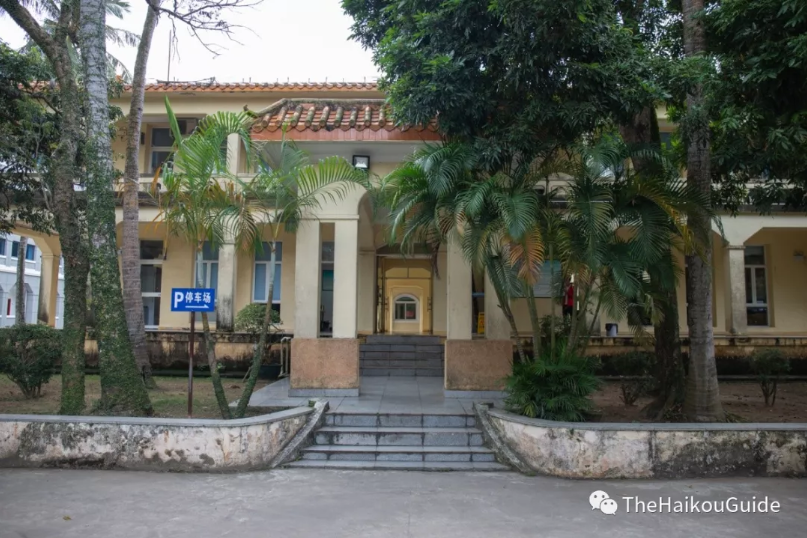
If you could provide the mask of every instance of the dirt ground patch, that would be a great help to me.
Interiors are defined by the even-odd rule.
[[[4,376],[0,376],[0,414],[58,414],[61,392],[61,376],[54,376],[42,389],[42,397],[35,399],[26,399],[15,384]],[[177,377],[155,377],[158,388],[148,392],[157,417],[187,418],[187,378]],[[221,418],[215,399],[210,378],[194,378],[194,418]],[[85,399],[88,412],[92,407],[93,403],[100,398],[100,380],[98,375],[88,375],[86,379],[86,395]],[[240,379],[223,379],[224,385],[228,401],[234,401],[240,397],[243,386]],[[267,381],[259,380],[256,385],[255,390],[267,385]]]
[[[721,400],[725,411],[738,417],[744,422],[807,422],[807,382],[789,382],[780,384],[775,406],[766,408],[759,385],[753,382],[733,382],[721,381],[720,386]],[[601,422],[649,422],[642,414],[641,409],[650,402],[651,398],[640,398],[635,405],[626,407],[620,399],[619,382],[608,382],[603,384],[602,388],[592,398],[596,407],[602,414]]]

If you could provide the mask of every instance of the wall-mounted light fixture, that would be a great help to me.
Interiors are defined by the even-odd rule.
[[[370,157],[366,155],[353,155],[352,159],[352,163],[354,167],[358,169],[363,170],[369,171],[370,165]]]

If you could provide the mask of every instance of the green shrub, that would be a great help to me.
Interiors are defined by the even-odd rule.
[[[621,377],[620,385],[622,402],[627,406],[634,405],[638,398],[644,395],[652,388],[654,383],[653,374],[655,366],[655,357],[652,353],[640,351],[633,351],[612,357],[612,364]]]
[[[246,332],[255,335],[260,333],[263,324],[266,311],[266,304],[262,303],[251,303],[238,312],[235,319],[235,331]],[[279,312],[272,310],[272,323],[269,329],[270,333],[278,329],[276,325],[281,323]]]
[[[790,363],[779,350],[773,349],[755,351],[749,360],[751,370],[756,376],[761,388],[766,406],[773,406],[775,403],[778,385],[781,376],[786,375],[790,370]]]
[[[592,403],[589,397],[599,386],[599,382],[594,373],[592,361],[585,357],[565,354],[563,349],[558,349],[557,358],[552,359],[548,349],[539,357],[525,363],[518,363],[513,365],[513,374],[507,378],[505,390],[506,394],[505,405],[512,412],[532,418],[574,422],[586,420],[592,409]]]
[[[55,366],[61,355],[61,336],[59,330],[43,325],[26,325],[8,327],[0,331],[0,371],[8,376],[20,389],[27,398],[34,398],[41,395],[41,386],[49,381]]]
[[[555,320],[555,335],[557,341],[565,340],[571,332],[571,318],[569,317],[554,316]],[[553,316],[548,315],[540,319],[540,329],[543,340],[549,343],[552,331],[552,320]]]

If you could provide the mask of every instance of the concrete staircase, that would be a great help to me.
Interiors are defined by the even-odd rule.
[[[442,377],[444,372],[444,347],[440,337],[436,336],[412,335],[372,335],[366,337],[366,342],[360,345],[360,367],[362,376],[415,376]]]
[[[287,467],[304,468],[445,471],[451,470],[472,471],[505,471],[509,468],[496,462],[494,453],[483,445],[483,434],[476,428],[475,416],[469,415],[395,414],[366,414],[328,413],[325,425],[315,432],[314,444],[304,449],[300,460],[290,463]]]

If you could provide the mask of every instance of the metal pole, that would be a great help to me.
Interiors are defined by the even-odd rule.
[[[191,321],[190,327],[189,350],[189,359],[188,382],[188,418],[192,418],[193,406],[193,370],[194,348],[195,326],[195,312],[192,311],[190,315]]]

